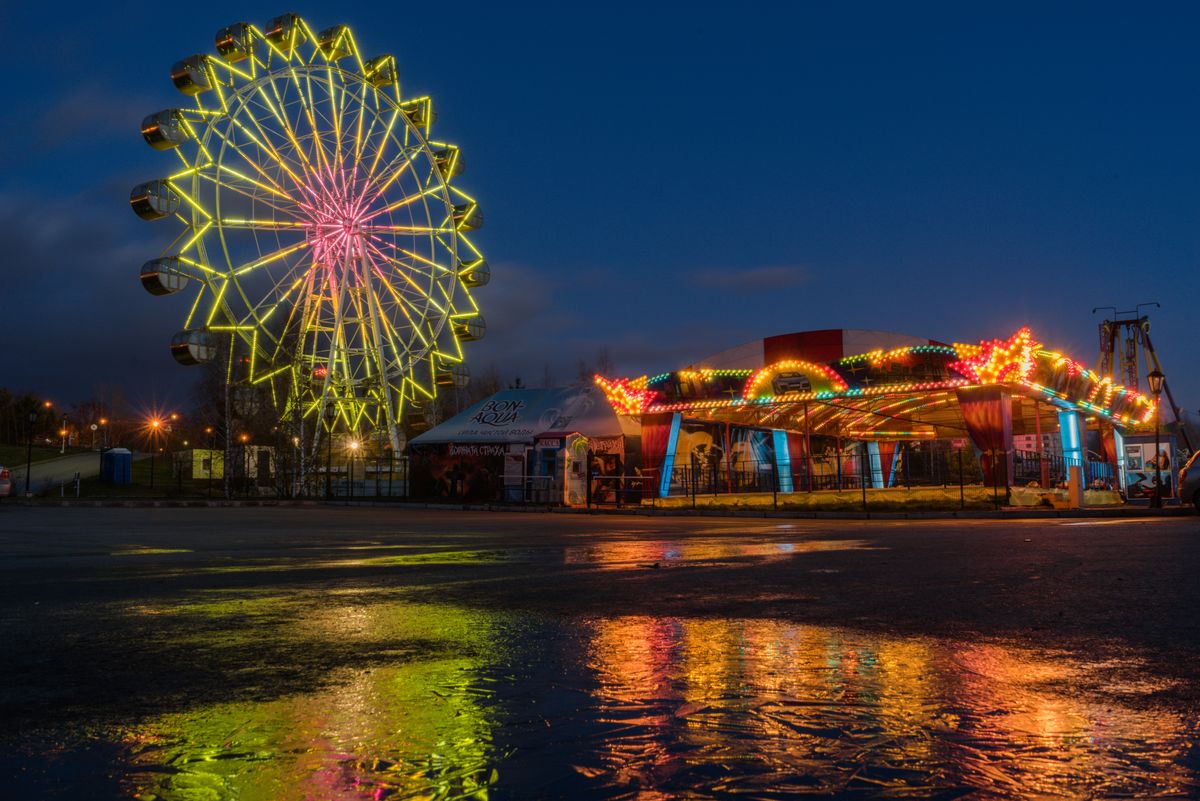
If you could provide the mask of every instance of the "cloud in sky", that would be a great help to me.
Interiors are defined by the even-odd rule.
[[[131,392],[182,396],[192,377],[167,370],[173,363],[166,344],[181,322],[181,312],[171,304],[156,303],[138,284],[138,268],[159,251],[158,232],[130,232],[131,214],[108,195],[119,190],[107,185],[76,196],[53,199],[0,195],[0,270],[4,284],[0,297],[0,318],[7,333],[8,357],[18,362],[11,388],[31,390],[69,401],[83,399],[99,385],[126,384]]]
[[[699,286],[741,293],[751,293],[775,290],[796,288],[810,282],[812,277],[809,271],[802,267],[794,265],[772,265],[744,269],[728,268],[706,268],[697,272],[694,279]]]

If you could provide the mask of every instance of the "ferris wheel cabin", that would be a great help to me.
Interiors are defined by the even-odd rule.
[[[213,361],[216,357],[218,347],[216,335],[201,329],[182,330],[172,338],[170,346],[172,355],[178,363],[188,366],[203,364]]]
[[[155,220],[169,216],[177,211],[182,200],[173,190],[166,179],[160,179],[137,185],[130,193],[130,204],[134,212],[140,217],[147,220]]]
[[[140,271],[140,279],[143,286],[151,295],[160,296],[173,294],[185,288],[190,279],[182,270],[179,259],[172,257],[155,259],[145,262]]]

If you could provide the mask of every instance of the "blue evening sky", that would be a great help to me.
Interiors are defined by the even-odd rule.
[[[157,175],[170,158],[145,146],[137,130],[143,114],[181,102],[168,77],[175,59],[211,49],[214,30],[237,19],[258,22],[292,9],[318,27],[349,23],[366,52],[394,52],[407,94],[433,94],[439,110],[438,137],[461,144],[469,167],[459,183],[480,199],[488,222],[477,239],[493,267],[494,281],[478,293],[490,333],[471,353],[472,366],[539,383],[547,367],[562,382],[604,347],[622,375],[655,372],[763,335],[826,327],[878,328],[957,342],[1004,336],[1028,323],[1044,342],[1090,363],[1097,357],[1096,307],[1160,300],[1153,331],[1167,374],[1186,408],[1200,404],[1196,333],[1200,206],[1199,16],[1194,5],[899,3],[580,4],[347,2],[276,6],[253,3],[5,3],[0,15],[5,104],[0,116],[0,325],[6,352],[4,385],[75,401],[104,384],[125,384],[128,399],[184,403],[196,374],[175,365],[165,346],[185,314],[179,299],[150,297],[136,281],[139,264],[156,254],[165,229],[136,219],[125,202],[130,185]]]

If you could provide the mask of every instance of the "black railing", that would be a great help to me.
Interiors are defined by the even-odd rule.
[[[1112,465],[1096,454],[1089,452],[1086,459],[1076,460],[1065,458],[1062,454],[1018,450],[1013,452],[1013,485],[1049,489],[1066,487],[1069,477],[1069,467],[1078,466],[1083,468],[1083,480],[1085,488],[1102,489],[1116,489],[1115,472]]]

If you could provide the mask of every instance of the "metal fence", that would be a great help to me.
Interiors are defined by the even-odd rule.
[[[1066,487],[1070,467],[1079,466],[1083,468],[1084,487],[1102,489],[1117,489],[1114,467],[1097,454],[1089,452],[1086,459],[1079,460],[1066,458],[1060,454],[1033,451],[1015,450],[1013,454],[1013,486],[1034,486],[1045,489]]]
[[[839,491],[879,488],[951,487],[960,484],[979,484],[983,479],[982,467],[972,448],[955,448],[949,442],[934,441],[917,443],[900,443],[894,453],[882,458],[861,447],[844,450],[839,454],[824,454],[787,460],[783,470],[775,459],[741,461],[735,466],[719,462],[702,463],[698,460],[673,468],[668,482],[655,484],[655,491],[661,495],[664,488],[666,497],[747,493]]]

